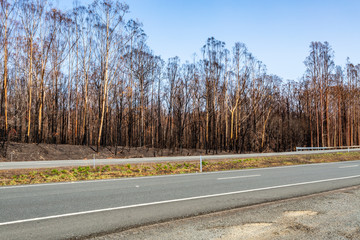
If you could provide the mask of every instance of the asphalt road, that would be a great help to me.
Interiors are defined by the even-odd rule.
[[[49,168],[56,167],[86,166],[94,164],[94,160],[54,160],[52,161],[44,161],[4,162],[0,162],[0,170],[19,169]],[[259,153],[249,154],[215,155],[210,155],[202,156],[202,159],[207,160],[236,159],[239,158],[245,158],[264,157],[275,156],[296,155],[313,154],[317,154],[337,152],[345,152],[360,151],[360,149],[347,149],[343,150],[332,150],[310,151],[289,152],[275,153]],[[194,161],[200,160],[200,156],[177,156],[175,157],[163,157],[141,158],[119,159],[95,159],[95,165],[127,164],[130,163],[141,163],[164,162]]]
[[[320,192],[346,187],[360,185],[360,161],[350,161],[348,162],[304,165],[210,173],[135,178],[95,181],[0,187],[0,239],[65,239],[114,232],[136,226],[233,208]]]

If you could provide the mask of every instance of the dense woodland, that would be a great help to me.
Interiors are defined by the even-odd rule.
[[[203,148],[211,153],[219,151],[248,152],[293,150],[297,146],[347,146],[360,144],[360,65],[354,65],[348,60],[345,67],[336,66],[333,60],[334,53],[328,42],[310,42],[308,57],[304,61],[304,75],[299,77],[300,81],[284,81],[278,76],[267,74],[266,66],[249,52],[245,44],[239,42],[227,49],[224,42],[211,38],[205,41],[198,56],[191,62],[182,63],[178,57],[166,59],[156,56],[146,42],[147,38],[140,23],[127,18],[129,7],[124,3],[113,0],[96,0],[88,6],[76,6],[68,13],[52,7],[51,3],[43,0],[0,0],[0,131],[2,141],[110,146],[170,148]]]

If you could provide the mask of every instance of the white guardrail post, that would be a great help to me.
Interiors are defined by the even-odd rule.
[[[202,173],[202,158],[200,154],[200,173]]]

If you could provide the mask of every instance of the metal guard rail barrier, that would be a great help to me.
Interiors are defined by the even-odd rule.
[[[343,149],[360,148],[360,146],[338,146],[336,147],[296,147],[296,151],[301,151],[305,150],[309,151],[324,150],[328,150]]]

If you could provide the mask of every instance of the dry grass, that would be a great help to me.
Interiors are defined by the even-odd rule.
[[[174,174],[194,173],[199,171],[199,162],[189,162],[141,164],[113,165],[99,166],[94,169],[89,166],[73,168],[37,169],[0,170],[0,185],[10,185],[31,184],[57,182],[76,181],[89,180],[134,177]],[[292,165],[318,163],[332,162],[356,160],[360,159],[360,152],[355,152],[345,153],[340,153],[284,156],[240,159],[227,159],[220,161],[219,160],[203,161],[203,171],[205,172],[255,168],[259,168]]]

